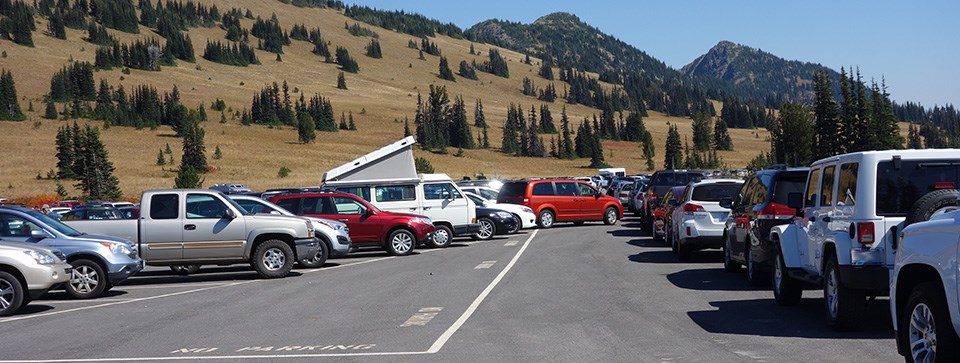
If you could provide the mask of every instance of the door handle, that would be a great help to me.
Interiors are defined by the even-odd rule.
[[[340,218],[342,219],[337,219],[342,222],[346,222],[350,219],[344,218]]]
[[[184,230],[194,230],[196,229],[196,225],[192,224],[187,224],[185,225],[184,226]]]
[[[414,211],[418,210],[416,209],[418,208],[409,208],[409,210]]]

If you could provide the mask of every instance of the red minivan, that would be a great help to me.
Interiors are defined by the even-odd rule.
[[[578,224],[588,221],[601,221],[609,225],[615,224],[623,216],[623,210],[620,201],[616,198],[604,195],[585,182],[563,179],[543,179],[541,180],[522,180],[507,182],[501,188],[496,202],[524,205],[532,209],[537,217],[537,223],[542,228],[551,228],[555,222],[573,222]]]
[[[428,216],[424,216],[383,211],[352,194],[340,193],[304,193],[275,196],[270,201],[297,215],[337,220],[346,223],[354,246],[361,247],[377,247],[385,249],[389,254],[398,256],[410,254],[416,246],[429,239],[436,230]]]

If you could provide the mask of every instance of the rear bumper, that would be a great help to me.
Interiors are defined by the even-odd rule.
[[[698,237],[682,237],[680,241],[685,247],[693,247],[701,249],[710,248],[721,248],[723,244],[722,236],[700,236]]]
[[[885,266],[879,264],[874,266],[838,266],[839,270],[840,278],[844,287],[867,290],[877,291],[885,293],[889,290],[889,276],[890,270]]]
[[[470,224],[454,226],[454,236],[466,236],[480,231],[480,226],[477,222],[473,224]]]
[[[314,238],[296,239],[294,243],[296,247],[296,254],[300,259],[300,256],[314,256],[319,250],[321,241],[315,237]]]

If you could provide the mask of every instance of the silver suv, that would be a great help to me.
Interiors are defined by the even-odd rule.
[[[41,296],[54,286],[68,281],[73,268],[64,261],[64,255],[59,251],[28,243],[12,242],[0,242],[0,316],[8,316],[13,314],[22,306],[26,305],[34,298]]]
[[[143,267],[142,261],[138,255],[136,246],[127,240],[113,237],[89,235],[84,234],[46,215],[28,208],[16,207],[0,207],[0,240],[33,243],[61,250],[65,255],[65,260],[74,267],[69,283],[64,285],[66,292],[76,298],[86,299],[98,297],[112,287],[140,271]]]

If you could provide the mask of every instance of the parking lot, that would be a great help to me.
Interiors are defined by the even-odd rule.
[[[347,258],[332,259],[321,269],[299,269],[283,280],[260,280],[249,266],[207,266],[197,275],[179,276],[164,268],[149,268],[97,299],[77,301],[58,291],[34,301],[12,317],[0,318],[0,359],[4,361],[137,361],[193,359],[282,361],[326,358],[365,361],[522,361],[706,361],[713,362],[766,361],[893,361],[902,359],[896,353],[885,298],[872,304],[864,330],[837,334],[824,325],[819,291],[806,291],[804,301],[796,307],[777,307],[768,288],[751,289],[740,275],[723,272],[720,251],[698,252],[690,262],[679,263],[667,247],[640,233],[635,220],[627,218],[618,225],[563,225],[482,242],[458,241],[446,249],[420,249],[413,256],[391,257],[378,251],[356,253]]]

